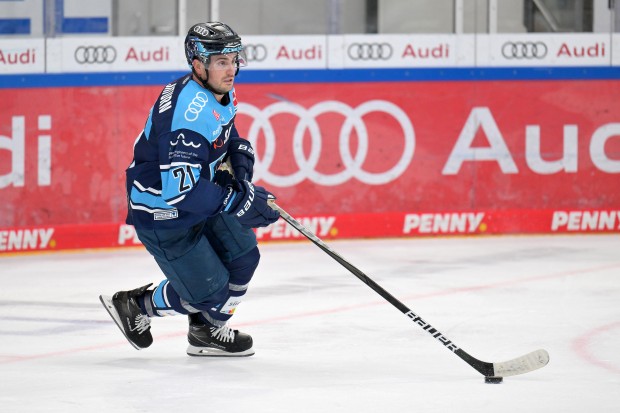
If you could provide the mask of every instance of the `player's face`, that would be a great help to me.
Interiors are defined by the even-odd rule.
[[[208,85],[217,93],[223,95],[232,90],[237,69],[237,53],[232,53],[230,54],[214,55],[210,57],[210,61],[207,69],[208,73]]]

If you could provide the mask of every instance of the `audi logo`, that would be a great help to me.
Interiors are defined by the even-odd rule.
[[[82,64],[109,64],[115,61],[117,54],[116,49],[112,46],[80,46],[75,50],[74,57],[77,63]]]
[[[547,54],[547,47],[545,43],[541,42],[531,42],[506,42],[502,47],[502,55],[507,59],[543,59]]]
[[[347,51],[349,58],[353,60],[387,60],[392,56],[393,50],[392,46],[387,43],[353,43],[348,47]]]
[[[208,101],[208,95],[204,92],[200,91],[196,93],[196,94],[192,100],[189,104],[184,114],[185,119],[190,122],[192,122],[196,120]]]
[[[209,31],[207,28],[200,26],[195,26],[192,30],[202,36],[206,36],[205,37],[209,35]]]
[[[354,108],[342,102],[336,101],[322,101],[307,109],[293,102],[278,102],[261,109],[246,103],[239,103],[239,113],[252,119],[247,138],[255,147],[260,132],[264,138],[265,149],[262,157],[256,156],[254,175],[255,180],[263,179],[269,185],[284,187],[294,186],[306,179],[318,184],[326,186],[339,185],[353,178],[370,185],[383,185],[396,179],[407,169],[413,157],[415,145],[414,128],[407,116],[401,108],[390,102],[372,99]],[[387,171],[364,171],[364,166],[368,157],[374,157],[374,165],[380,165],[384,163],[379,146],[369,146],[369,138],[364,116],[376,112],[381,112],[395,119],[401,127],[404,146],[400,159],[394,165],[386,165]],[[343,170],[333,173],[323,173],[317,170],[317,165],[321,156],[323,138],[317,119],[323,114],[337,114],[346,118],[339,131],[338,146]],[[294,172],[287,174],[279,174],[271,170],[275,155],[277,142],[275,130],[270,120],[275,115],[288,114],[298,118],[292,137],[292,158],[297,166]],[[357,150],[352,154],[350,143],[353,130],[357,137]],[[308,157],[304,152],[304,138],[309,137],[311,142]]]
[[[257,62],[264,61],[267,57],[267,47],[262,44],[249,44],[244,46],[243,50],[245,51],[246,57],[248,61],[259,61]]]

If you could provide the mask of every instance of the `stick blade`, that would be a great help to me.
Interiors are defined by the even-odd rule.
[[[504,377],[518,375],[530,372],[541,368],[548,364],[549,360],[549,355],[547,351],[542,349],[540,349],[520,357],[503,362],[493,363],[494,376]]]

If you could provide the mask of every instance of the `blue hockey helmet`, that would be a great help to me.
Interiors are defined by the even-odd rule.
[[[241,41],[241,37],[228,25],[220,22],[207,22],[193,25],[189,30],[184,42],[186,57],[188,64],[192,67],[193,60],[197,58],[207,65],[210,60],[210,56],[220,54],[237,53],[236,63],[238,68],[248,65]]]

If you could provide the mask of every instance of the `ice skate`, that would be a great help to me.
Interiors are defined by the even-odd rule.
[[[144,293],[151,284],[129,291],[122,291],[115,293],[113,297],[100,295],[100,300],[103,305],[128,341],[138,350],[149,347],[152,344],[153,340],[150,330],[150,318],[146,315],[142,314],[140,307],[136,300],[137,297]]]
[[[193,314],[189,316],[190,322],[188,336],[189,345],[187,349],[187,354],[191,356],[232,357],[242,357],[254,355],[252,336],[232,329],[226,325],[219,327],[204,323],[199,319],[197,314]]]

